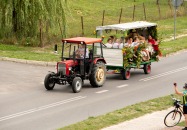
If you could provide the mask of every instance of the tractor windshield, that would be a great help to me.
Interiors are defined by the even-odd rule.
[[[79,47],[79,44],[71,43],[66,43],[65,45],[64,43],[64,47],[63,56],[65,58],[73,58],[73,53],[75,48],[75,52]]]

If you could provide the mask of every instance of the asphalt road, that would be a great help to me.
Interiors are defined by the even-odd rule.
[[[32,65],[4,61],[0,61],[0,130],[53,130],[88,118],[89,117],[100,115],[135,103],[170,94],[174,92],[172,84],[176,81],[182,90],[183,83],[187,82],[186,76],[187,70],[187,52],[181,52],[181,53],[164,58],[157,62],[152,63],[152,70],[151,74],[147,75],[144,74],[143,70],[133,69],[131,71],[131,78],[128,80],[123,80],[119,74],[113,74],[107,75],[107,79],[105,85],[99,88],[92,88],[89,83],[86,81],[80,93],[73,93],[70,85],[62,86],[56,85],[53,91],[49,91],[45,90],[43,83],[44,78],[48,71],[55,71],[55,67],[47,67]]]

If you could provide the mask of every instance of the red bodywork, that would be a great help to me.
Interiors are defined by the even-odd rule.
[[[66,75],[69,76],[69,67],[75,66],[78,65],[78,61],[76,59],[75,62],[72,60],[68,60],[66,61],[62,61],[57,63],[57,71],[58,69],[58,64],[60,63],[61,64],[65,64],[66,66]]]
[[[94,38],[80,37],[77,37],[73,38],[63,39],[62,42],[73,43],[79,43],[84,42],[86,44],[101,43],[102,41],[102,39],[98,38]]]
[[[102,58],[95,58],[93,62],[95,65],[97,62],[98,61],[103,61],[106,65],[106,61]]]

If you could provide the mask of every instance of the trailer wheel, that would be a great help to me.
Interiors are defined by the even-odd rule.
[[[94,87],[100,87],[105,83],[106,77],[106,67],[104,63],[102,62],[98,62],[94,65],[93,66],[93,67],[91,71],[90,78],[89,76],[90,84]]]
[[[121,72],[123,79],[126,80],[130,79],[131,73],[130,75],[130,70],[128,69],[123,69]]]
[[[47,74],[44,81],[44,85],[47,90],[53,90],[53,89],[55,85],[55,81],[53,77],[53,76],[56,74],[51,73]]]
[[[149,64],[145,64],[143,70],[144,68],[144,73],[147,74],[151,73],[151,65]]]
[[[72,85],[72,89],[74,93],[77,93],[81,91],[83,83],[82,85],[82,79],[79,77],[75,77],[73,80]]]

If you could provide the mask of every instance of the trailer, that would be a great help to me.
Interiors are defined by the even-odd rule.
[[[130,49],[125,47],[120,49],[121,48],[111,48],[103,47],[103,55],[105,59],[106,63],[106,67],[107,71],[111,71],[119,73],[121,73],[122,77],[124,80],[128,80],[129,79],[131,75],[130,71],[132,68],[139,69],[143,69],[144,73],[147,74],[151,73],[151,63],[157,61],[158,61],[158,56],[154,54],[154,52],[150,55],[150,59],[146,61],[141,60],[139,63],[135,62],[135,60],[129,60],[127,57],[128,49]],[[102,26],[97,26],[96,29],[96,37],[101,36],[103,36],[103,33],[109,33],[113,31],[117,32],[118,31],[122,32],[122,34],[128,33],[133,30],[135,30],[139,32],[140,33],[144,33],[144,35],[147,40],[149,34],[154,36],[154,38],[157,38],[157,24],[144,21],[135,21],[137,22],[133,22],[117,24]],[[141,51],[141,50],[140,46],[136,51]],[[103,44],[104,46],[106,45],[104,44]]]

